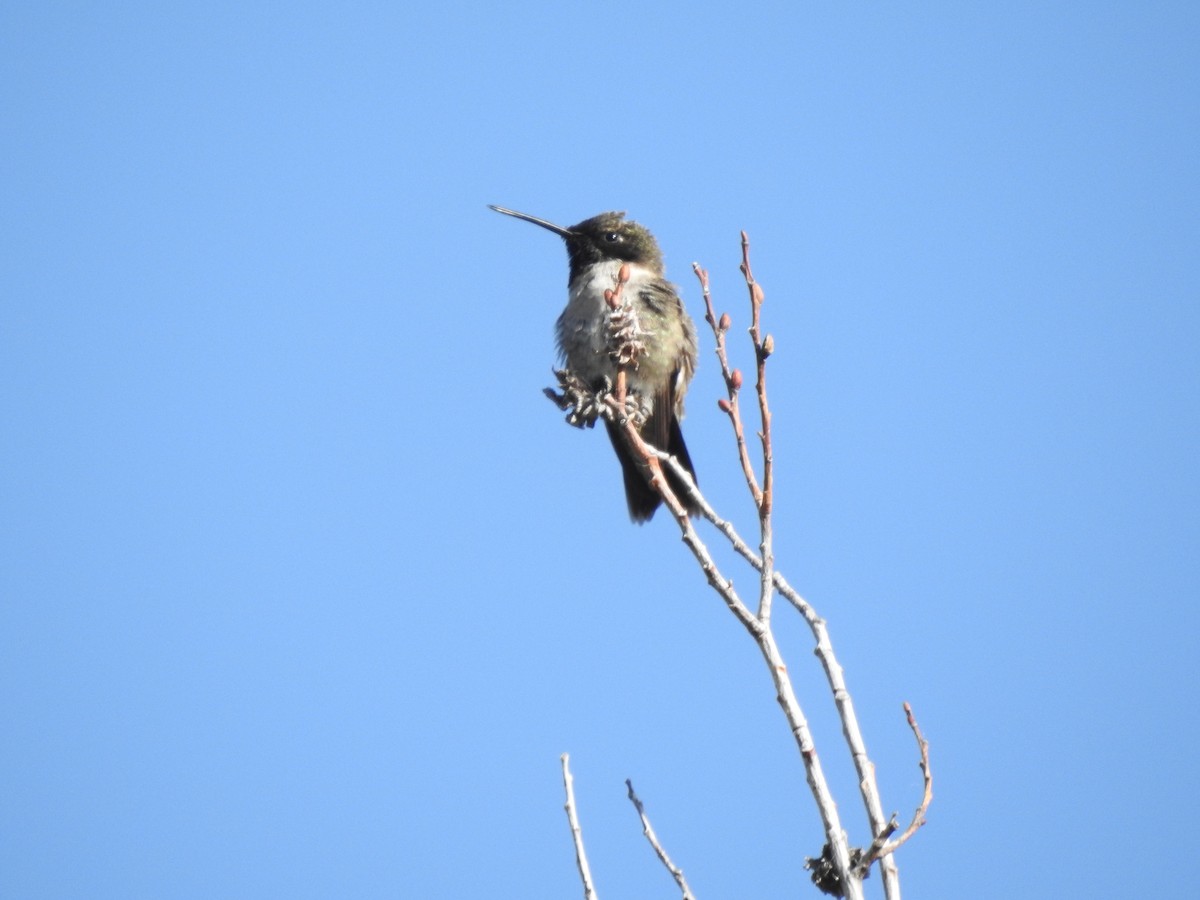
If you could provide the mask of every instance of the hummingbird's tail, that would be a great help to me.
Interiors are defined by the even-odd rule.
[[[606,420],[605,424],[612,444],[621,465],[629,514],[632,521],[641,524],[651,519],[661,502],[661,498],[648,482],[648,476],[628,448],[613,424]],[[666,447],[659,447],[674,456],[691,476],[694,481],[698,482],[677,418],[671,414],[667,434]],[[699,508],[691,498],[684,484],[669,467],[663,466],[669,487],[691,515],[699,515]],[[655,430],[649,422],[645,430],[647,439],[652,440]]]

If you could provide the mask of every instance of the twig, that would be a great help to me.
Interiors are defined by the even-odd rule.
[[[705,319],[713,330],[716,346],[715,351],[720,364],[728,396],[718,401],[719,408],[729,417],[734,431],[740,463],[756,508],[760,507],[762,494],[749,457],[739,410],[739,394],[743,379],[741,371],[729,366],[725,336],[732,323],[727,313],[717,319],[712,305],[707,271],[697,263],[693,263],[693,269],[700,283],[706,308]]]
[[[875,859],[881,859],[881,867],[899,847],[909,840],[926,821],[925,816],[932,799],[932,778],[929,766],[928,743],[924,738],[916,721],[910,705],[906,701],[903,705],[908,723],[917,740],[921,758],[920,763],[924,778],[923,798],[906,830],[894,841],[888,840],[899,826],[894,813],[886,828],[879,833],[864,853],[857,867],[858,873],[864,877]]]
[[[771,417],[767,400],[765,368],[766,359],[774,352],[774,341],[771,335],[762,338],[760,326],[760,316],[764,293],[753,277],[749,259],[749,239],[746,231],[741,231],[742,262],[740,266],[750,294],[752,319],[749,331],[755,350],[757,372],[756,387],[762,420],[763,430],[760,434],[763,443],[764,459],[762,498],[759,505],[769,513],[772,501],[772,461],[770,438],[770,425]]]
[[[886,845],[888,838],[898,830],[899,824],[894,814],[885,827],[874,839],[869,847],[863,852],[856,868],[860,875],[865,878],[869,871],[870,865],[879,857]]]
[[[873,763],[869,757],[851,694],[845,680],[844,671],[834,651],[826,622],[786,579],[776,570],[773,581],[776,589],[797,610],[808,625],[815,641],[814,651],[824,670],[842,725],[843,731],[859,780],[859,786],[868,820],[873,834],[879,834],[887,827]],[[899,879],[895,863],[890,855],[884,855],[879,864],[886,897],[890,900],[897,900],[900,896]],[[762,563],[739,536],[732,546],[755,568],[761,571]]]
[[[684,468],[671,456],[646,443],[632,423],[627,423],[622,432],[631,449],[654,473],[651,482],[682,529],[682,539],[696,557],[709,582],[736,617],[756,639],[763,626],[743,602],[734,588],[733,583],[722,575],[707,548],[692,525],[686,509],[672,491],[663,474],[660,460],[667,461],[688,485],[693,497],[703,501],[698,489]]]
[[[683,900],[695,900],[681,869],[672,862],[658,840],[646,814],[644,807],[634,790],[630,779],[626,779],[628,797],[634,805],[642,824],[643,832],[659,859],[670,873],[681,890]]]
[[[900,837],[884,846],[880,853],[884,857],[892,853],[913,836],[926,822],[926,814],[932,800],[932,781],[927,740],[923,736],[909,703],[903,704],[908,722],[918,743],[921,758],[920,764],[923,774],[924,785],[922,801],[917,808],[909,825]]]
[[[773,579],[774,561],[771,514],[773,503],[773,454],[771,436],[771,419],[766,390],[766,361],[773,351],[774,341],[770,335],[763,338],[760,326],[760,317],[764,293],[753,277],[749,257],[749,239],[746,231],[741,231],[742,262],[740,266],[750,295],[751,321],[749,332],[755,352],[757,376],[756,388],[760,412],[761,429],[759,433],[763,455],[763,473],[762,490],[757,504],[760,528],[760,551],[762,559],[758,616],[764,622],[769,622],[774,591]]]
[[[597,896],[593,883],[584,847],[581,829],[576,813],[573,785],[573,778],[569,769],[569,754],[564,753],[561,757],[564,784],[566,796],[565,810],[567,815],[574,844],[577,864],[583,886],[585,900],[596,900]]]
[[[843,731],[859,780],[859,786],[872,834],[877,835],[886,830],[888,822],[884,816],[882,802],[878,789],[874,763],[870,760],[850,692],[846,684],[844,672],[834,652],[826,623],[793,587],[777,572],[775,583],[781,594],[804,618],[816,641],[815,653],[822,665],[842,723]],[[896,900],[900,897],[899,878],[894,859],[888,854],[880,859],[880,870],[886,897],[890,900]]]

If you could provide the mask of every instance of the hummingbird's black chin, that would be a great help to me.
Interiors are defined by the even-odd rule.
[[[497,212],[517,218],[540,226],[555,233],[564,238],[569,238],[575,234],[571,230],[537,217],[528,214],[494,205],[488,204],[489,208]]]

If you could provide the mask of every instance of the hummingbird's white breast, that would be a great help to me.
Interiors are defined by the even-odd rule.
[[[608,357],[608,336],[604,326],[609,312],[604,291],[616,288],[618,274],[622,265],[629,265],[630,278],[624,289],[627,297],[630,293],[635,295],[639,284],[654,278],[654,273],[643,266],[618,260],[605,260],[589,267],[580,274],[570,286],[568,302],[557,323],[557,337],[559,350],[569,368],[578,372],[585,378],[614,374],[615,368]]]
[[[657,397],[672,385],[678,413],[682,417],[682,400],[694,366],[695,336],[677,295],[656,269],[629,262],[630,277],[623,290],[623,299],[631,305],[636,318],[643,350],[627,373],[629,389],[640,396],[647,407],[652,407]],[[605,291],[613,289],[623,261],[606,260],[594,264],[579,273],[570,285],[568,303],[557,323],[557,346],[567,368],[590,384],[615,380],[617,367],[610,353],[609,307],[604,297]]]

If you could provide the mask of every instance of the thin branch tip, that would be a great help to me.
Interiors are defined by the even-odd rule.
[[[662,846],[649,820],[642,802],[634,790],[631,779],[626,779],[627,795],[637,811],[643,830],[644,835],[658,858],[671,875],[682,893],[683,900],[695,900],[681,869],[673,863]]]

